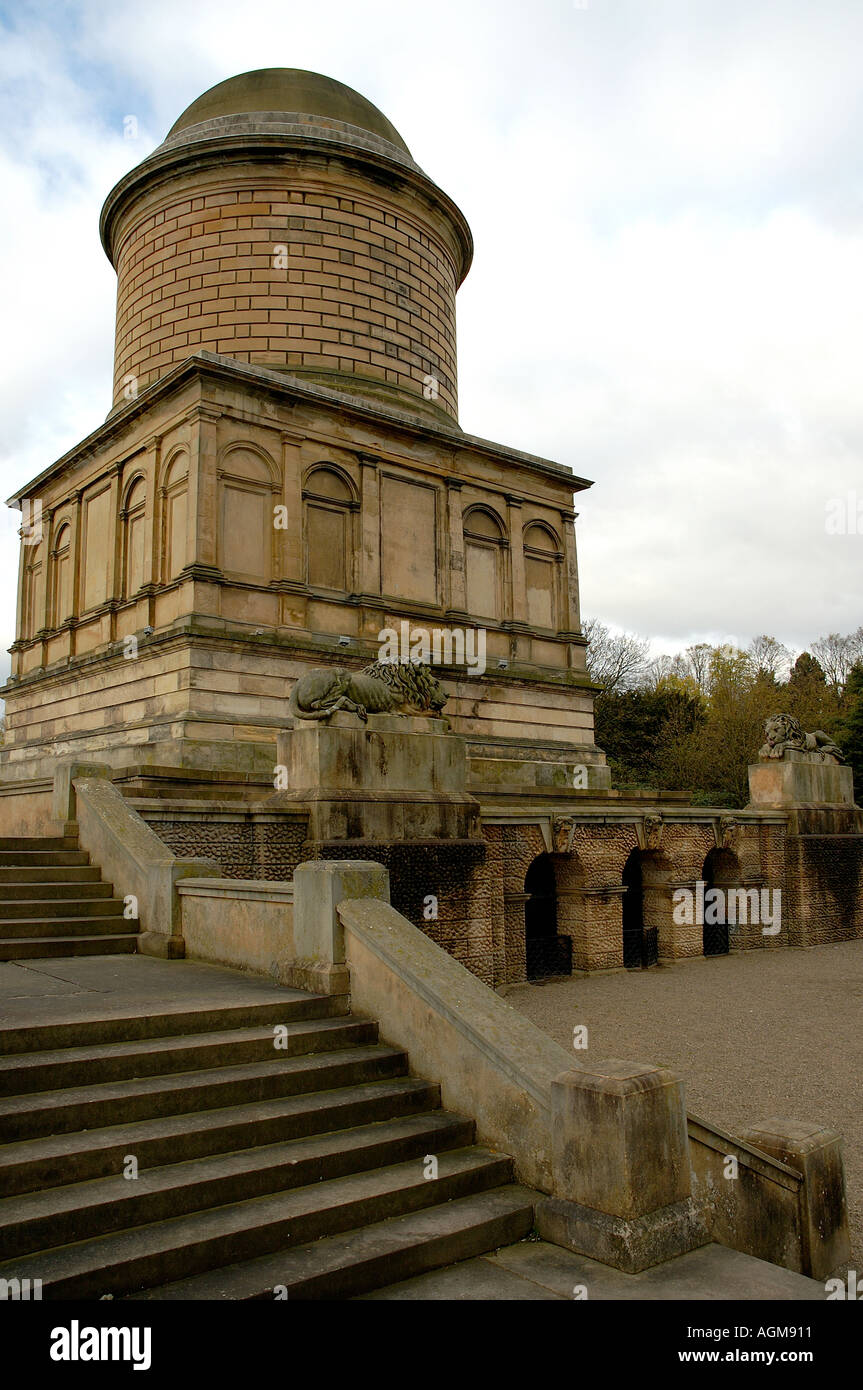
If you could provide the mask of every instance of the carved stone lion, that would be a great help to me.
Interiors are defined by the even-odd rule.
[[[326,720],[339,710],[356,713],[364,723],[369,713],[427,714],[438,715],[448,698],[428,667],[417,663],[394,663],[376,662],[358,672],[342,668],[316,670],[300,677],[290,693],[289,713],[298,719]]]
[[[759,758],[763,760],[783,758],[787,750],[795,750],[819,754],[822,761],[833,760],[844,763],[844,757],[840,749],[824,731],[805,732],[800,723],[794,716],[785,713],[773,715],[765,721],[765,731],[766,741],[759,751]]]

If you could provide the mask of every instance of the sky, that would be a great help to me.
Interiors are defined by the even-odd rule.
[[[349,84],[382,108],[420,164],[460,205],[474,231],[475,262],[458,296],[460,422],[465,431],[562,462],[595,485],[576,499],[583,614],[651,639],[654,652],[676,652],[697,641],[745,643],[768,632],[798,651],[824,632],[851,632],[863,622],[863,419],[860,384],[863,337],[863,3],[859,0],[706,0],[436,0],[435,4],[206,0],[88,0],[63,4],[23,2],[0,6],[0,489],[8,498],[102,422],[109,409],[116,281],[97,237],[100,206],[115,181],[159,143],[179,113],[207,87],[239,72],[269,65],[312,69]],[[14,623],[19,514],[0,505],[0,676],[7,674]]]

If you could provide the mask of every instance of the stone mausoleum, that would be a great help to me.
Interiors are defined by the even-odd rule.
[[[229,79],[204,94],[180,116],[162,144],[109,192],[100,232],[118,281],[113,405],[106,420],[11,499],[23,512],[17,628],[6,700],[0,812],[5,834],[45,834],[58,825],[56,775],[99,765],[172,856],[210,860],[214,873],[255,884],[276,903],[301,861],[373,859],[390,869],[393,905],[490,985],[741,949],[813,944],[863,935],[862,820],[843,767],[801,780],[798,763],[834,761],[817,748],[764,757],[746,810],[692,807],[677,793],[620,794],[596,745],[580,613],[573,496],[591,485],[563,465],[464,433],[458,421],[455,299],[474,252],[462,212],[414,161],[405,142],[378,108],[342,84],[308,72],[272,68]],[[379,661],[383,631],[449,634],[430,664],[446,705],[360,715],[345,706],[318,720],[288,707],[291,690],[314,671],[341,682]],[[676,919],[675,892],[700,885],[783,893],[781,928]],[[271,962],[237,930],[232,941],[187,936],[173,951],[265,970]],[[472,661],[456,635],[483,642],[484,662]],[[169,927],[146,922],[142,948]]]

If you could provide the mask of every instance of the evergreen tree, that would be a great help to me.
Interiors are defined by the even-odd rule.
[[[863,805],[863,662],[858,662],[851,669],[848,675],[844,693],[845,713],[840,723],[835,726],[835,736],[854,775],[855,799],[858,805]]]
[[[825,728],[834,716],[834,708],[828,690],[825,674],[820,664],[808,651],[803,651],[795,662],[785,688],[787,712],[795,716],[806,730]]]

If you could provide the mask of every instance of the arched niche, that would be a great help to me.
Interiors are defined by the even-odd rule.
[[[137,475],[127,486],[121,511],[123,542],[123,596],[129,598],[137,592],[145,581],[145,559],[146,482],[142,475]]]
[[[219,503],[218,508],[218,564],[224,573],[251,583],[266,584],[274,577],[274,495],[278,490],[278,474],[272,460],[258,448],[247,445],[233,445],[223,454],[218,472]]]
[[[328,463],[313,465],[306,475],[303,488],[303,525],[305,580],[311,587],[347,592],[354,588],[353,555],[353,516],[359,506],[352,480],[343,471]]]
[[[465,548],[466,590],[466,604],[468,612],[477,616],[499,620],[505,616],[505,593],[504,554],[507,541],[505,525],[492,509],[484,506],[473,506],[463,514],[463,529]]]
[[[62,625],[73,613],[72,578],[72,557],[71,548],[72,530],[70,522],[65,520],[60,522],[55,531],[52,549],[52,587],[50,609],[52,626],[56,628]]]
[[[44,556],[44,545],[41,541],[36,545],[25,545],[24,571],[22,603],[22,637],[26,639],[33,638],[43,625],[45,591]]]
[[[561,578],[563,555],[560,539],[550,526],[542,522],[532,522],[526,526],[523,535],[525,578],[528,618],[530,625],[535,628],[556,630],[560,627],[561,595]]]
[[[162,496],[162,563],[161,570],[163,581],[168,582],[177,577],[188,562],[191,551],[188,533],[188,501],[189,459],[185,450],[180,450],[171,456],[167,462],[163,473]]]

